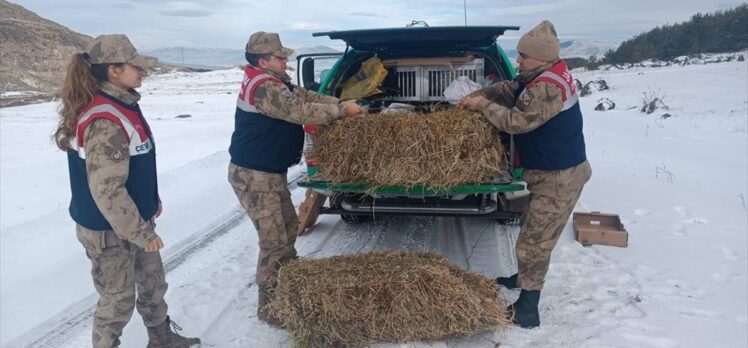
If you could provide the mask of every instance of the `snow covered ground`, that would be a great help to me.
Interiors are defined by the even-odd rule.
[[[576,73],[581,81],[603,78],[612,89],[581,98],[592,175],[576,210],[619,213],[630,235],[629,248],[583,247],[574,241],[570,224],[556,247],[540,304],[542,327],[534,330],[515,329],[436,343],[381,344],[377,347],[517,347],[748,347],[748,66],[745,62]],[[145,83],[141,105],[154,131],[158,151],[160,190],[165,210],[157,226],[166,244],[163,254],[168,270],[170,316],[190,334],[202,336],[205,347],[282,347],[291,344],[288,333],[262,324],[255,317],[256,287],[252,284],[257,254],[257,237],[238,204],[226,180],[229,138],[232,130],[235,94],[242,77],[238,69],[201,73],[180,73],[150,77]],[[0,109],[0,344],[4,347],[85,347],[90,343],[90,309],[96,299],[89,273],[90,264],[75,237],[73,224],[66,213],[69,196],[66,159],[49,140],[56,123],[54,102]],[[437,250],[455,263],[491,277],[511,274],[517,269],[512,247],[519,229],[477,220],[446,218],[381,218],[371,224],[347,225],[334,216],[323,216],[313,231],[297,240],[299,254],[314,257],[379,249]],[[124,333],[123,347],[144,347],[147,335],[136,313]],[[638,112],[644,92],[658,94],[670,108],[647,115]],[[592,110],[600,97],[614,100],[616,109],[603,112]],[[291,185],[295,202],[299,204],[305,191]],[[303,167],[290,170],[289,179],[297,178]],[[505,290],[505,295],[512,300],[518,293]]]

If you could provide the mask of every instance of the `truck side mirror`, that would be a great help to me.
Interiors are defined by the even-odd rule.
[[[301,65],[302,79],[302,86],[306,89],[314,91],[318,90],[321,84],[315,81],[315,62],[314,58],[308,58],[303,61]]]

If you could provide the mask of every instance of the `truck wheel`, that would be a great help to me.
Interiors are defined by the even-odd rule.
[[[341,214],[340,216],[343,221],[348,224],[356,224],[366,222],[370,220],[372,216],[364,215],[363,215]]]

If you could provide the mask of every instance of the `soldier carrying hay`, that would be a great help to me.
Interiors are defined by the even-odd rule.
[[[517,46],[519,70],[520,74],[512,81],[505,81],[472,93],[461,100],[459,105],[470,110],[481,112],[498,130],[515,135],[521,165],[526,169],[524,178],[531,193],[529,209],[522,225],[516,248],[518,264],[518,273],[508,278],[500,277],[496,282],[508,288],[522,288],[520,298],[508,309],[514,312],[514,323],[522,327],[531,328],[539,326],[538,303],[545,276],[548,270],[552,250],[565,226],[585,184],[591,176],[591,170],[586,158],[584,137],[582,131],[582,117],[573,80],[565,62],[559,59],[560,46],[554,26],[548,21],[544,21],[522,36]]]
[[[352,101],[342,103],[336,98],[317,94],[292,84],[286,72],[288,58],[294,51],[282,46],[277,33],[257,32],[251,35],[246,47],[245,57],[249,63],[244,69],[245,75],[238,98],[235,116],[235,127],[229,150],[231,157],[228,179],[242,205],[246,210],[258,233],[260,250],[257,264],[256,281],[259,289],[258,298],[258,317],[268,323],[280,325],[281,321],[268,313],[264,308],[271,302],[279,267],[297,257],[294,246],[298,219],[287,186],[286,172],[289,167],[300,161],[304,138],[302,124],[327,124],[342,117],[362,113],[363,109]]]

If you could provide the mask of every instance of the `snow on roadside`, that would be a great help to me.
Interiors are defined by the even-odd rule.
[[[74,225],[67,212],[70,196],[66,158],[65,154],[57,150],[50,138],[57,121],[55,102],[0,109],[0,179],[0,239],[0,309],[0,343],[5,343],[75,303],[93,291],[90,275],[90,263],[75,236]],[[228,156],[227,151],[234,120],[235,92],[243,76],[239,69],[208,72],[200,75],[181,73],[154,76],[146,80],[142,89],[141,107],[154,132],[158,156],[159,186],[164,208],[157,231],[167,244],[163,252],[165,258],[191,238],[238,205],[227,181]],[[198,89],[189,86],[202,86],[202,78],[210,82]],[[190,118],[174,118],[188,113]]]
[[[583,247],[576,243],[569,224],[555,250],[540,305],[542,324],[541,329],[486,333],[468,339],[415,346],[506,347],[748,347],[748,83],[747,62],[727,63],[574,73],[582,82],[603,77],[611,88],[582,98],[588,154],[594,172],[575,210],[619,213],[630,235],[629,248]],[[1,341],[2,345],[93,291],[85,257],[66,213],[68,195],[65,156],[55,151],[48,138],[55,121],[53,103],[0,109],[0,206]],[[166,210],[158,225],[167,242],[165,257],[238,205],[226,181],[227,147],[233,123],[234,94],[242,75],[238,69],[199,74],[181,73],[151,77],[144,86],[142,107],[153,127],[158,148],[160,187]],[[258,323],[254,317],[255,290],[245,288],[256,263],[256,239],[246,221],[210,250],[170,275],[169,304],[178,323],[205,336],[215,347],[242,347],[256,344],[287,345],[287,334]],[[320,256],[378,248],[433,248],[452,256],[465,245],[438,232],[450,225],[465,226],[466,240],[475,241],[476,225],[452,219],[406,219],[402,224],[387,220],[365,229],[348,228],[335,217],[324,217],[312,234],[299,239],[299,249],[311,254],[321,242],[327,243]],[[512,258],[510,245],[518,232],[496,229],[482,243],[473,266],[488,276],[507,275]],[[643,93],[652,91],[662,96],[669,108],[648,115],[639,112]],[[126,332],[124,348],[144,343],[141,321],[134,316]],[[603,112],[592,110],[600,97],[615,100],[616,109]],[[85,333],[69,347],[87,343]],[[303,190],[295,190],[294,200],[300,202]],[[518,294],[504,291],[511,298]]]

